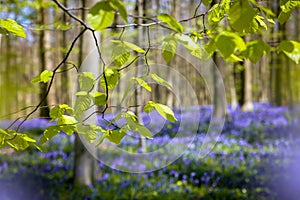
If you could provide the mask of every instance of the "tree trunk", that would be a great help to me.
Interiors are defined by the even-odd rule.
[[[244,62],[244,93],[243,97],[242,111],[245,112],[251,111],[253,110],[252,93],[252,79],[251,64],[250,60],[246,59]]]
[[[46,30],[41,30],[39,40],[39,51],[40,69],[40,73],[47,69],[47,65],[49,65],[48,60],[49,62],[49,56],[48,58],[47,50],[49,50],[51,43],[51,39],[50,32]],[[40,91],[39,95],[40,101],[42,101],[40,112],[40,117],[49,117],[48,97],[47,99],[46,94],[48,88],[48,84],[46,83],[40,83]],[[49,17],[48,8],[44,8],[41,4],[40,13],[40,24],[42,25],[49,24]]]
[[[96,177],[95,174],[95,168],[97,164],[96,160],[91,156],[96,154],[94,149],[90,150],[94,152],[88,152],[86,148],[77,133],[75,136],[75,144],[74,149],[75,147],[74,166],[73,170],[74,176],[74,185],[76,186],[89,185],[93,184]],[[95,47],[94,40],[90,32],[88,34],[86,33],[79,41],[80,52],[78,58],[79,64],[82,64],[83,60],[91,50]],[[78,70],[81,72],[86,71],[90,71],[96,73],[94,74],[99,74],[98,68],[99,62],[99,55],[95,54],[92,59],[87,60],[91,64],[88,69],[83,68],[83,66]],[[82,7],[91,7],[97,1],[93,0],[88,1],[82,0]],[[81,14],[84,20],[86,16],[84,9]],[[87,117],[90,113],[85,112],[83,118]],[[93,68],[93,70],[90,69]]]

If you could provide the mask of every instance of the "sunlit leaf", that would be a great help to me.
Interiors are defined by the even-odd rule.
[[[241,52],[245,50],[246,48],[246,46],[244,40],[238,35],[232,32],[221,32],[215,39],[215,44],[225,59],[232,55],[237,49]]]
[[[78,123],[76,119],[75,118],[71,116],[63,115],[62,117],[58,119],[57,123],[60,127],[62,131],[66,133],[66,134],[70,136],[71,135],[75,132],[77,132],[76,124]]]
[[[171,122],[173,122],[177,121],[176,117],[175,117],[174,113],[168,106],[158,103],[152,102],[154,101],[149,101],[144,108],[145,112],[148,112],[154,109],[150,108],[153,107],[162,117]],[[146,110],[145,108],[146,106]]]
[[[212,0],[202,0],[202,2],[205,6],[209,6],[212,2]]]
[[[90,108],[92,100],[92,97],[88,95],[84,95],[86,96],[78,96],[75,101],[74,107],[74,111],[76,114],[76,118],[79,120],[84,111],[88,110]]]
[[[296,41],[289,40],[285,40],[281,42],[277,48],[278,53],[279,52],[283,52],[286,55],[297,64],[299,64],[300,58],[300,43]]]
[[[36,83],[41,82],[46,83],[53,77],[53,73],[52,71],[44,70],[43,72],[35,77],[31,80],[31,83]]]
[[[183,28],[181,24],[173,17],[171,15],[165,14],[160,14],[157,16],[158,20],[159,20],[166,23],[167,24],[174,30],[180,33],[183,33]]]
[[[112,53],[113,61],[115,65],[119,67],[126,63],[128,60],[130,56],[130,52],[126,46],[122,43],[118,43],[118,44],[113,46]]]
[[[146,83],[143,79],[137,77],[133,78],[133,79],[137,81],[137,83],[145,89],[150,92],[152,91],[151,87],[149,86],[147,82]]]
[[[42,144],[46,142],[52,138],[60,132],[60,127],[58,126],[50,126],[46,128],[43,134],[40,139],[40,143]]]
[[[175,36],[176,40],[182,44],[191,54],[192,55],[196,57],[201,58],[203,57],[203,51],[199,45],[195,42],[192,39],[192,38],[186,35],[182,34],[176,34]]]
[[[126,8],[123,2],[118,0],[113,0],[111,1],[112,5],[112,6],[116,7],[117,11],[118,11],[125,22],[128,23],[128,21],[127,17],[128,17]]]
[[[9,18],[7,19],[0,19],[0,26],[6,30],[10,33],[17,36],[21,37],[26,38],[26,34],[23,27],[16,22],[15,20]]]
[[[120,144],[121,141],[126,134],[126,132],[125,132],[121,129],[119,130],[108,130],[105,135],[107,139],[111,142],[116,144]]]
[[[91,95],[93,99],[94,104],[97,106],[101,106],[106,104],[107,103],[106,96],[104,93],[100,92],[95,92],[91,93]]]
[[[167,37],[163,40],[162,47],[162,54],[164,59],[167,63],[173,58],[176,53],[177,47],[177,42],[172,35],[171,35]]]
[[[67,112],[72,115],[73,113],[73,109],[69,106],[66,104],[61,104],[59,105],[58,105],[54,107],[50,110],[50,116],[53,120],[54,119],[62,117],[63,113],[64,115],[66,111]]]
[[[157,75],[158,74],[151,73],[150,75],[153,80],[157,83],[162,85],[166,87],[170,90],[172,90],[172,86],[166,81],[162,78]]]
[[[284,24],[290,17],[292,13],[292,11],[286,12],[282,12],[284,11],[280,12],[279,17],[278,15],[278,20],[280,24]]]
[[[128,125],[130,129],[131,130],[138,133],[143,136],[147,138],[152,139],[152,134],[150,130],[144,126],[138,123],[133,115],[128,112],[124,114],[125,119],[128,124]]]
[[[105,79],[103,75],[101,79],[100,83],[101,81],[101,85],[106,91],[106,85],[109,90],[110,90],[114,88],[115,88],[118,83],[119,77],[119,72],[117,70],[109,68],[106,68],[105,71]]]
[[[114,20],[115,14],[114,8],[112,7],[109,1],[101,1],[97,3],[89,10],[87,17],[87,19],[88,21],[95,30],[102,30],[108,27],[112,24]]]
[[[248,1],[243,1],[237,0],[239,1],[234,1],[230,9],[228,14],[229,16],[229,21],[230,23],[233,28],[241,33],[252,33],[254,28],[255,29],[256,29],[255,25],[258,25],[254,23],[253,22],[257,12],[255,11],[253,7],[251,7]]]
[[[247,43],[247,48],[244,53],[245,55],[251,62],[256,63],[260,60],[262,56],[270,51],[270,46],[266,43],[260,39],[256,40],[254,40]]]
[[[78,78],[79,86],[82,91],[88,91],[92,90],[92,89],[94,86],[95,81],[94,74],[90,72],[84,72],[80,73]]]
[[[91,143],[93,143],[96,139],[98,135],[98,133],[100,130],[100,128],[98,126],[94,125],[87,125],[79,124],[76,126],[77,130],[78,133],[83,135],[86,140]]]

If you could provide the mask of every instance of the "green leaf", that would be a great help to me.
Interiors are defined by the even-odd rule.
[[[115,14],[114,8],[111,5],[109,1],[101,1],[97,3],[90,9],[88,14],[87,17],[88,22],[90,23],[93,29],[98,30],[102,30],[108,27],[113,23]]]
[[[136,119],[136,116],[131,112],[129,111],[124,114],[124,116],[126,121],[129,127],[129,129],[140,134],[141,135],[147,138],[152,139],[152,135],[151,131],[144,126],[138,123]]]
[[[121,129],[119,130],[108,130],[105,135],[107,139],[111,142],[116,144],[120,144],[121,141],[126,134],[126,132],[125,132]]]
[[[17,150],[24,150],[30,146],[28,142],[22,137],[24,135],[22,134],[17,134],[17,135],[12,141],[11,139],[9,143],[12,144],[12,147]]]
[[[208,12],[208,21],[210,25],[210,26],[214,27],[224,18],[230,7],[230,4],[227,2],[223,2],[220,4],[216,4],[212,6]]]
[[[35,77],[31,80],[31,83],[36,83],[41,82],[46,83],[53,77],[53,73],[52,71],[44,70],[43,72]]]
[[[150,92],[152,91],[151,87],[149,86],[147,82],[146,83],[143,79],[137,77],[133,78],[133,79],[137,81],[137,83],[145,89]]]
[[[162,85],[166,87],[170,90],[172,90],[172,86],[166,81],[162,78],[157,75],[158,74],[151,73],[150,75],[153,80],[157,83]]]
[[[125,64],[128,60],[130,56],[130,52],[126,46],[122,43],[118,44],[113,46],[112,55],[114,64],[119,67]]]
[[[51,126],[47,127],[40,139],[40,143],[42,144],[46,142],[52,138],[60,132],[60,127],[58,126]]]
[[[95,81],[94,74],[90,72],[83,72],[79,74],[79,79],[78,77],[79,85],[80,89],[83,91],[88,91],[92,90],[92,89],[94,86]]]
[[[100,82],[104,90],[106,90],[106,84],[107,81],[107,88],[110,90],[114,88],[115,88],[118,83],[119,77],[119,72],[117,70],[109,68],[107,68],[106,67],[105,72],[106,81],[105,83],[105,79],[103,75]]]
[[[212,56],[213,54],[217,49],[216,44],[214,39],[210,40],[205,46],[205,49],[209,56]]]
[[[202,0],[202,2],[205,6],[209,6],[212,2],[212,0]]]
[[[107,99],[105,98],[107,98],[105,94],[101,92],[95,92],[91,93],[92,98],[93,96],[93,101],[96,106],[101,106],[106,104],[107,103]]]
[[[260,39],[256,40],[254,40],[247,43],[247,48],[244,53],[245,55],[251,62],[256,63],[260,60],[263,55],[269,53],[270,49],[270,46],[266,43]]]
[[[256,17],[255,15],[255,20],[257,20],[257,21],[261,27],[265,28],[266,31],[268,28],[265,22],[264,23],[264,18],[261,16],[257,15]]]
[[[278,15],[278,20],[280,24],[284,24],[290,17],[292,13],[292,11],[288,11],[290,12],[280,12],[279,17]]]
[[[81,118],[81,114],[82,116],[83,112],[89,109],[91,105],[92,99],[92,97],[88,95],[84,95],[86,96],[78,96],[75,101],[74,108],[74,110],[76,114],[76,117],[79,121]]]
[[[60,127],[62,131],[66,133],[66,134],[70,136],[75,132],[77,132],[76,124],[78,123],[76,119],[73,117],[65,115],[62,115],[62,117],[58,119],[57,123]]]
[[[123,44],[130,49],[131,49],[139,53],[145,53],[145,50],[144,50],[140,47],[132,43],[124,41],[116,40],[112,40],[112,42],[117,43],[121,43]]]
[[[300,1],[298,0],[283,0],[285,1],[280,1],[280,7],[282,11],[282,12],[289,13],[287,12],[292,12],[294,8],[299,7],[300,7]]]
[[[176,34],[175,37],[179,43],[180,42],[191,54],[192,55],[199,58],[202,58],[203,56],[202,50],[200,46],[191,39],[192,38],[188,36],[183,34]]]
[[[163,40],[162,47],[162,53],[164,60],[168,63],[174,56],[176,52],[177,48],[177,42],[172,35],[171,35],[167,37]]]
[[[171,122],[174,122],[178,120],[176,118],[173,111],[167,106],[159,103],[154,103],[156,102],[149,101],[144,108],[145,112],[147,112],[147,113],[155,108],[155,109],[162,117]],[[152,107],[154,108],[151,108]]]
[[[166,23],[167,24],[174,30],[180,33],[183,33],[183,28],[181,24],[173,17],[171,15],[165,14],[160,14],[157,16],[158,20],[159,20]]]
[[[246,46],[243,39],[238,35],[232,32],[223,32],[219,34],[218,34],[215,40],[216,47],[218,48],[225,59],[231,56],[237,49],[241,52],[245,50],[246,48]]]
[[[0,19],[0,26],[12,34],[17,36],[20,37],[26,38],[26,34],[23,27],[16,22],[15,20],[9,18],[7,19]]]
[[[144,111],[147,113],[149,113],[153,111],[154,109],[154,105],[152,101],[149,101],[144,107]]]
[[[255,17],[257,12],[250,6],[248,1],[240,0],[236,0],[238,1],[234,1],[230,9],[228,14],[230,23],[233,28],[241,33],[252,33],[255,28],[255,23],[253,23]]]
[[[278,53],[279,52],[283,52],[286,55],[297,64],[299,64],[300,58],[300,43],[296,41],[289,40],[285,40],[281,42],[277,48]]]
[[[123,2],[122,2],[118,0],[113,0],[111,1],[112,5],[112,6],[116,7],[116,8],[125,22],[128,23],[128,19],[127,19],[128,17],[126,8]]]
[[[98,133],[100,130],[100,128],[98,126],[94,125],[87,125],[79,124],[75,127],[77,128],[77,132],[83,135],[84,135],[85,138],[88,142],[93,143],[96,139],[98,135]]]
[[[58,105],[54,107],[50,110],[50,116],[52,119],[56,119],[62,117],[62,116],[66,111],[70,114],[73,115],[73,109],[69,106],[66,104],[61,104],[59,105]]]

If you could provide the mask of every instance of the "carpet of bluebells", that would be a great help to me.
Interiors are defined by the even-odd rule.
[[[56,136],[44,146],[44,152],[39,152],[33,148],[23,152],[14,152],[9,149],[2,149],[0,159],[0,199],[4,200],[27,199],[142,199],[289,199],[299,199],[300,193],[300,137],[298,137],[299,123],[299,109],[295,108],[291,110],[285,107],[274,107],[266,103],[256,103],[254,111],[245,113],[241,112],[239,108],[233,110],[228,107],[224,128],[213,150],[206,157],[196,160],[194,154],[199,152],[201,136],[205,134],[209,126],[212,110],[211,106],[200,106],[201,114],[199,127],[193,124],[193,109],[175,114],[180,119],[175,123],[166,123],[162,125],[152,116],[150,121],[145,115],[143,119],[146,126],[154,132],[158,132],[147,147],[150,151],[176,138],[179,144],[185,139],[176,137],[176,133],[180,128],[187,132],[196,130],[199,137],[180,158],[172,164],[157,171],[137,174],[121,172],[110,168],[99,162],[95,184],[85,187],[73,188],[72,184],[73,152],[74,137],[69,137],[62,133]],[[34,119],[24,123],[23,130],[37,136],[50,124],[46,119]],[[129,137],[125,137],[119,147],[131,151],[138,151],[138,141]],[[190,122],[187,127],[180,127],[180,123],[183,119]],[[125,164],[121,157],[113,163],[117,165]],[[9,122],[1,121],[0,126],[4,126]],[[99,119],[101,126],[107,125]],[[145,167],[141,162],[139,167]]]

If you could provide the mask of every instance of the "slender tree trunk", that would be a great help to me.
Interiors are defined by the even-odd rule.
[[[68,104],[70,103],[69,94],[69,74],[67,70],[68,66],[67,64],[64,64],[62,68],[62,71],[64,71],[64,73],[65,74],[61,75],[61,89],[60,94],[61,92],[60,99],[61,97],[60,102]],[[61,43],[63,48],[66,48],[68,44],[67,41],[67,33],[66,31],[62,31],[62,37],[61,39],[62,43]],[[63,23],[66,23],[67,21],[67,14],[65,13],[63,13]],[[68,0],[64,0],[63,3],[65,7],[68,7]],[[61,57],[63,58],[65,57],[65,53],[63,50],[62,53]]]
[[[46,62],[48,61],[47,55],[48,57],[47,51],[50,47],[50,35],[49,31],[45,30],[42,30],[39,37],[39,49],[40,69],[40,73],[47,69],[47,65],[50,64]],[[44,100],[43,101],[41,105],[40,113],[40,117],[49,117],[49,115],[48,98],[44,96],[46,96],[46,92],[48,88],[48,84],[44,83],[40,83],[40,91],[39,95],[40,101]],[[43,8],[45,7],[41,6],[40,11],[40,25],[49,24],[48,8]]]
[[[252,79],[251,64],[250,60],[246,59],[244,62],[244,95],[242,107],[242,111],[245,112],[251,111],[253,110],[252,93]]]
[[[88,152],[80,138],[77,133],[75,136],[75,146],[74,166],[73,170],[74,176],[74,185],[76,186],[89,185],[93,184],[96,177],[95,174],[95,168],[97,164],[95,159],[92,157],[91,153],[95,155],[96,150],[92,149],[93,152]],[[83,60],[91,50],[95,47],[93,38],[91,34],[86,34],[79,41],[80,52],[78,57],[79,65],[82,64]],[[99,60],[97,55],[93,56],[93,59],[88,61],[91,65],[95,71],[92,71],[98,75],[97,68],[99,64]],[[94,0],[86,1],[82,0],[82,7],[91,6],[97,2]],[[81,14],[84,20],[86,16],[84,9]],[[86,69],[80,68],[80,72],[86,71]],[[87,69],[87,70],[91,71],[91,69]],[[86,115],[90,115],[87,112]]]

